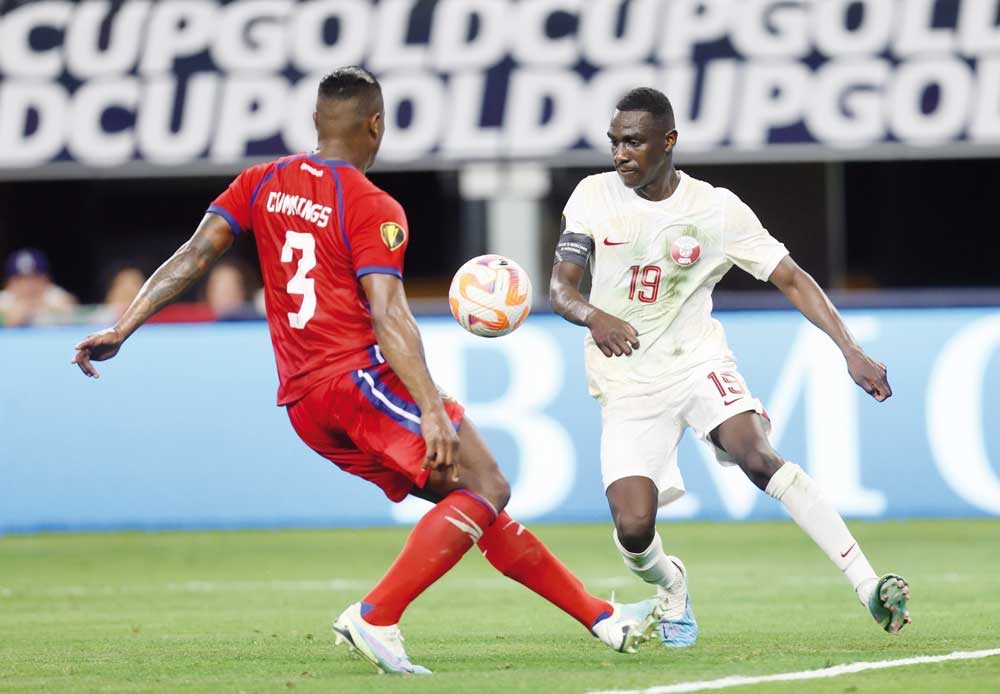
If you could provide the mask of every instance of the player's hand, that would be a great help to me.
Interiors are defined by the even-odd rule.
[[[457,482],[459,475],[458,465],[459,455],[459,436],[442,406],[429,413],[424,413],[421,418],[421,428],[426,447],[426,457],[422,469],[441,470],[451,467],[451,480]]]
[[[885,365],[871,358],[862,351],[859,350],[846,355],[848,370],[853,380],[876,400],[882,402],[892,395],[892,391],[887,379],[887,370]]]
[[[109,328],[90,335],[75,346],[77,351],[71,362],[77,364],[85,375],[95,378],[99,378],[99,373],[90,361],[103,361],[114,357],[118,352],[125,338],[116,328]]]
[[[633,350],[639,348],[638,331],[629,323],[596,308],[588,321],[588,326],[596,344],[606,357],[619,356],[630,356]]]

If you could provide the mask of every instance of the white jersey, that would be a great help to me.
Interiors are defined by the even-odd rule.
[[[663,201],[648,201],[624,185],[615,171],[589,176],[579,183],[564,208],[564,232],[592,236],[595,248],[590,262],[592,281],[590,302],[598,308],[635,326],[641,347],[629,357],[605,357],[588,331],[585,340],[585,357],[591,394],[603,400],[609,393],[649,391],[676,372],[713,359],[731,358],[722,326],[711,317],[711,290],[734,264],[764,282],[788,252],[784,245],[771,236],[748,206],[728,189],[718,188],[680,172],[680,182],[672,195]]]

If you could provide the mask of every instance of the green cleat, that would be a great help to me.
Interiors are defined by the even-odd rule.
[[[879,579],[869,600],[868,608],[875,621],[887,632],[892,635],[898,635],[903,626],[912,622],[908,609],[909,593],[909,587],[904,578],[894,574],[887,574]]]

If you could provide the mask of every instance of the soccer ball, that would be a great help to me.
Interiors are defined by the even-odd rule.
[[[529,314],[532,300],[532,289],[529,276],[518,264],[500,255],[484,255],[469,260],[457,271],[450,286],[449,303],[453,316],[462,327],[474,335],[485,337],[498,337],[508,334],[520,326]]]

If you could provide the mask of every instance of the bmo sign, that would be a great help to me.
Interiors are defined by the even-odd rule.
[[[375,487],[336,469],[297,440],[283,409],[273,406],[276,384],[269,336],[262,324],[143,327],[95,383],[63,363],[81,328],[11,330],[0,342],[0,360],[20,366],[8,374],[0,396],[0,418],[6,432],[0,458],[0,532],[45,528],[214,527],[305,525],[373,525],[412,521],[427,509],[421,501],[392,505]],[[784,457],[806,467],[845,515],[870,518],[1000,516],[1000,430],[987,424],[1000,418],[1000,309],[907,309],[844,312],[852,331],[870,354],[886,363],[895,395],[878,404],[850,381],[843,359],[827,338],[794,311],[724,313],[720,316],[746,379],[773,419],[772,442]],[[554,316],[532,316],[515,334],[493,341],[465,334],[449,317],[420,319],[434,379],[463,402],[512,483],[511,514],[525,520],[570,521],[608,519],[600,476],[600,411],[585,389],[581,330]],[[753,487],[738,469],[721,467],[704,444],[689,436],[680,444],[679,459],[688,494],[661,511],[666,517],[734,519],[782,517],[782,507]],[[83,429],[74,425],[80,411],[109,412]],[[180,375],[149,364],[196,364],[198,371]],[[143,401],[141,411],[121,405]],[[196,377],[198,398],[189,396]]]
[[[436,0],[308,0],[172,0],[5,2],[0,26],[0,173],[49,167],[73,176],[98,168],[121,175],[233,170],[254,160],[313,147],[311,115],[318,77],[338,65],[365,64],[384,82],[389,127],[382,159],[387,166],[453,166],[469,160],[526,158],[564,163],[602,162],[607,121],[619,96],[637,84],[660,87],[674,100],[685,158],[756,159],[899,156],[909,151],[954,156],[997,156],[1000,146],[1000,0]]]

